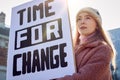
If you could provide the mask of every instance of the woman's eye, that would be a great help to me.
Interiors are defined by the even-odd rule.
[[[80,21],[81,19],[82,18],[78,18],[77,21]]]
[[[90,17],[86,17],[86,19],[90,19]]]

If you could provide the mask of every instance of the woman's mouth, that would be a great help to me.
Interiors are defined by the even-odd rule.
[[[86,29],[88,27],[82,26],[81,25],[80,29]]]

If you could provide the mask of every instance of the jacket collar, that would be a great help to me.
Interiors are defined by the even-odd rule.
[[[75,50],[75,53],[78,53],[82,50],[86,48],[92,48],[97,46],[101,44],[101,43],[105,43],[101,37],[96,33],[97,34],[95,34],[87,39],[86,42],[82,43],[83,44],[80,43],[76,46],[74,50]]]

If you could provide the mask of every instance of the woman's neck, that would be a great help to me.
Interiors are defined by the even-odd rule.
[[[80,38],[80,44],[82,44],[86,42],[87,41],[97,33],[95,32],[89,35],[80,35],[79,40]]]

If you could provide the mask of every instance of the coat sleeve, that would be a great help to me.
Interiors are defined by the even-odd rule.
[[[111,57],[111,52],[109,51],[111,51],[109,47],[105,45],[101,45],[103,46],[98,47],[95,52],[93,56],[92,54],[92,57],[88,60],[86,64],[80,68],[78,68],[78,72],[73,74],[74,75],[67,75],[61,78],[56,79],[59,80],[99,80],[99,78],[101,78],[104,73],[108,71],[110,65]]]

